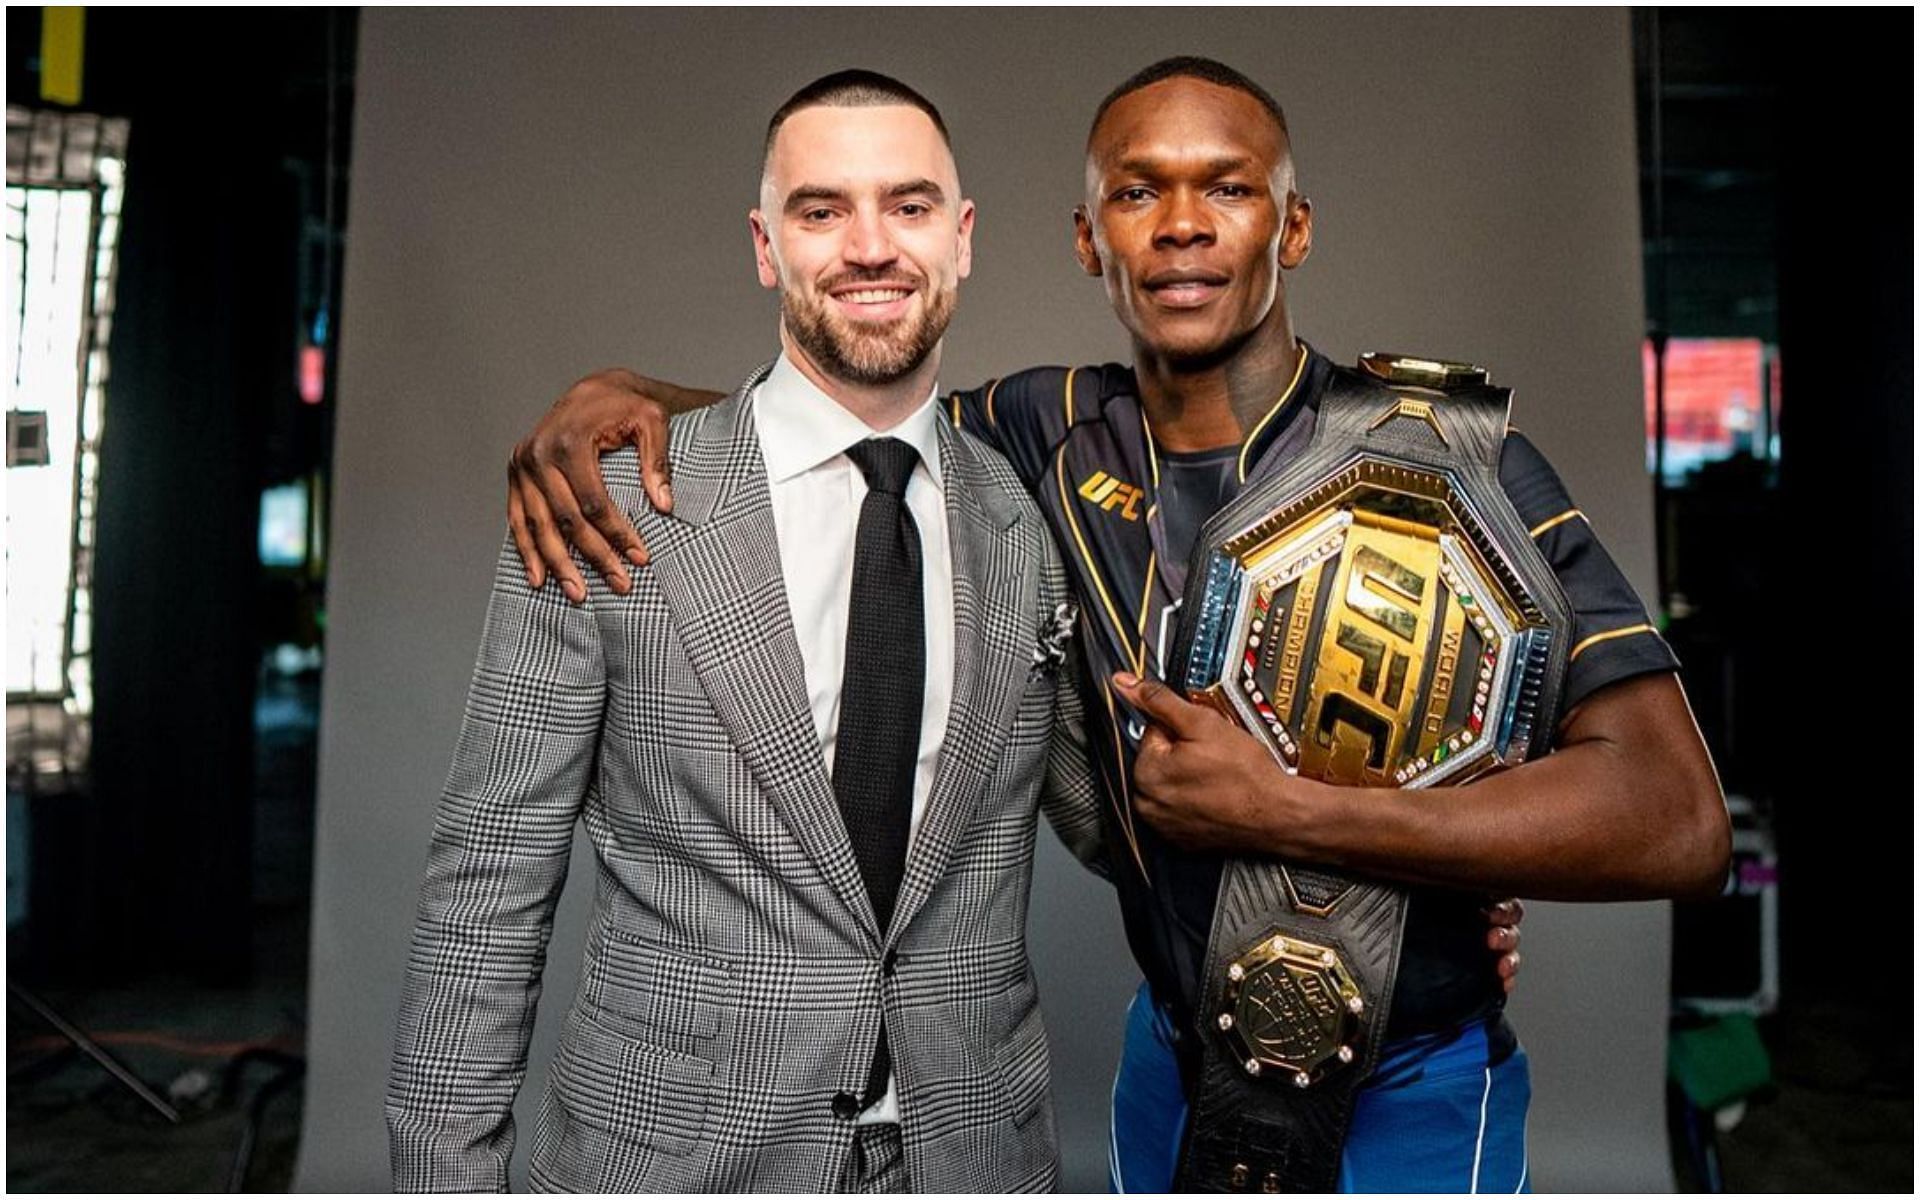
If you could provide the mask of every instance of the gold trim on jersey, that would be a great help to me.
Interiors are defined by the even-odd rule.
[[[1278,412],[1284,408],[1292,397],[1308,361],[1309,353],[1304,345],[1296,342],[1297,356],[1296,370],[1288,384],[1276,402],[1261,418],[1243,440],[1238,462],[1237,475],[1239,482],[1245,483],[1247,474],[1247,454],[1264,428]]]
[[[1578,643],[1570,652],[1568,660],[1570,664],[1574,661],[1586,650],[1594,645],[1611,640],[1643,633],[1658,634],[1657,628],[1650,624],[1643,623],[1623,628],[1594,634]]]
[[[1068,490],[1066,469],[1064,460],[1069,438],[1063,438],[1056,452],[1055,473],[1062,511],[1065,515],[1077,548],[1099,595],[1102,605],[1126,655],[1129,666],[1137,675],[1143,671],[1143,643],[1129,637],[1127,623],[1122,620],[1112,599],[1108,587],[1088,546],[1074,511],[1075,503]],[[1066,380],[1064,404],[1071,425],[1072,401],[1072,384],[1076,369],[1069,369]]]
[[[1144,882],[1151,888],[1152,880],[1144,865],[1134,828],[1131,801],[1132,794],[1129,779],[1119,717],[1113,699],[1111,680],[1101,680],[1101,690],[1109,712],[1109,725],[1113,735],[1120,795],[1109,794],[1109,799],[1113,802],[1131,853]]]
[[[1531,537],[1537,538],[1546,532],[1567,521],[1578,518],[1582,520],[1586,519],[1584,513],[1575,507],[1570,509],[1544,521],[1529,531]]]

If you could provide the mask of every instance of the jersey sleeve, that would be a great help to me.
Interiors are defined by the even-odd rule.
[[[1636,592],[1600,542],[1549,462],[1524,435],[1509,429],[1499,466],[1499,480],[1559,580],[1573,612],[1574,628],[1562,713],[1568,712],[1604,686],[1638,675],[1677,670],[1679,661],[1654,624]]]
[[[982,387],[952,393],[947,399],[948,413],[956,428],[964,429],[1006,457],[1025,484],[1031,489],[1043,476],[1053,451],[1068,427],[1063,405],[1063,387],[1067,372],[1061,367],[1033,368],[991,381]]]

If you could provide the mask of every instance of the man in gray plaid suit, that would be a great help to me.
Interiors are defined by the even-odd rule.
[[[532,591],[510,543],[502,552],[455,759],[436,823],[409,964],[386,1110],[399,1189],[503,1189],[545,953],[576,823],[583,820],[595,852],[596,884],[584,963],[533,1142],[530,1177],[539,1190],[1018,1190],[1051,1188],[1057,1167],[1047,1048],[1024,938],[1038,807],[1083,860],[1095,856],[1098,825],[1064,638],[1070,594],[1050,536],[1013,470],[933,411],[939,344],[968,264],[972,220],[937,111],[898,82],[856,71],[811,84],[774,117],[754,234],[761,281],[782,293],[781,357],[723,403],[675,422],[674,514],[654,514],[631,451],[606,462],[613,498],[643,523],[654,558],[620,593],[597,581],[578,608],[555,590]],[[890,781],[877,808],[858,806],[854,763]],[[913,582],[875,600],[872,553]],[[921,611],[892,637],[870,624]],[[879,750],[885,727],[905,725],[906,741]]]

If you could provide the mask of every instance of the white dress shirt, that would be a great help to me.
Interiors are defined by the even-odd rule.
[[[922,406],[893,430],[875,431],[816,386],[783,354],[752,396],[753,416],[767,473],[787,599],[801,656],[812,717],[829,773],[833,768],[840,712],[856,535],[860,510],[868,489],[862,472],[844,452],[857,442],[876,437],[893,437],[911,444],[921,456],[908,481],[904,500],[918,528],[921,546],[925,660],[925,693],[911,807],[909,848],[921,827],[944,738],[951,704],[954,630],[951,557],[936,428],[936,386]],[[898,1122],[898,1106],[891,1078],[884,1096],[860,1115],[857,1123]]]

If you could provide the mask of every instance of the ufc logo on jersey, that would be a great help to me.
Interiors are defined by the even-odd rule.
[[[1078,493],[1082,498],[1098,505],[1104,511],[1110,512],[1117,509],[1122,517],[1130,522],[1139,520],[1138,505],[1144,494],[1139,487],[1122,482],[1110,476],[1105,471],[1096,471],[1079,486]]]

